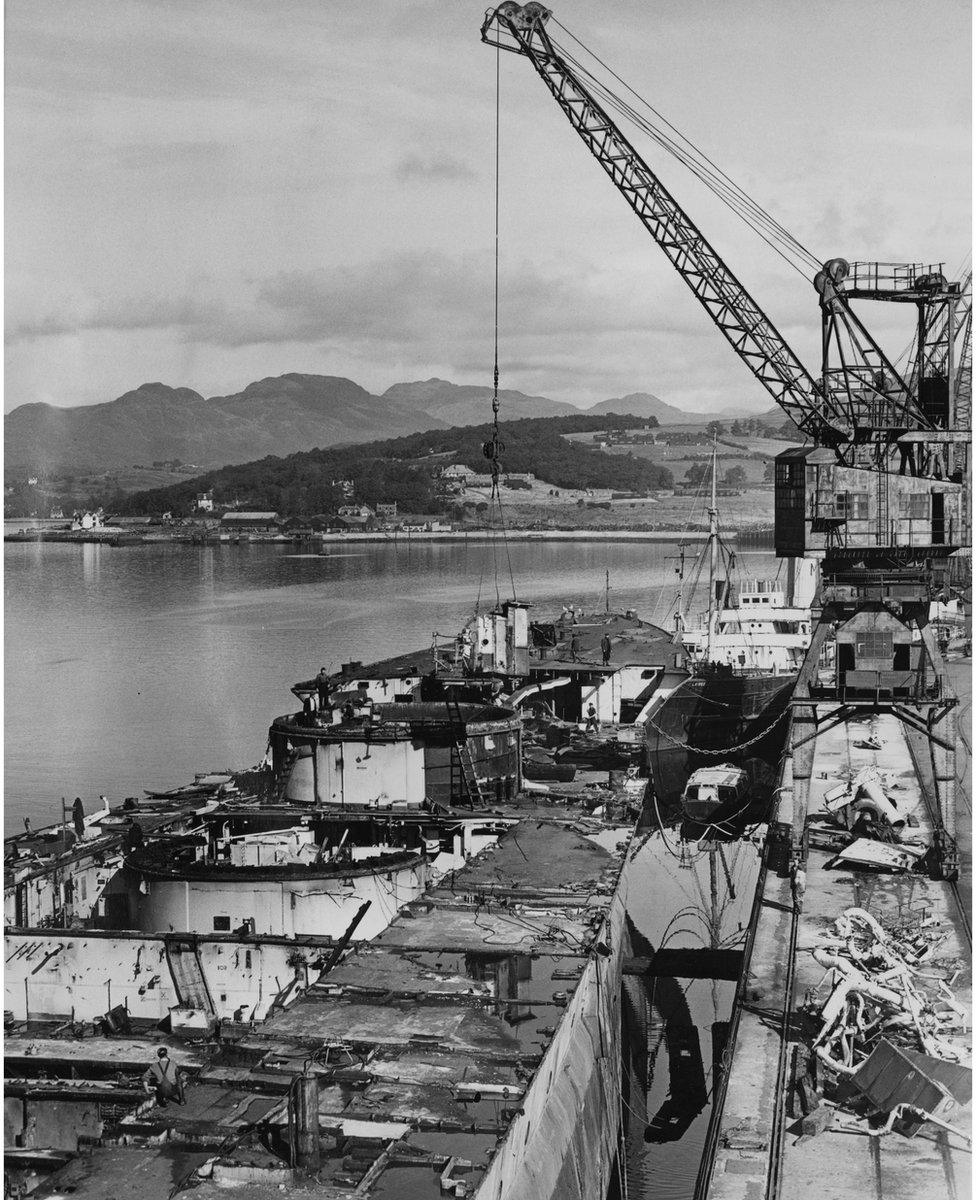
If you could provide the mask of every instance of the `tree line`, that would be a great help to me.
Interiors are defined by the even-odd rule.
[[[333,513],[349,500],[368,505],[396,503],[401,511],[433,513],[452,506],[438,482],[442,468],[454,462],[484,475],[491,469],[484,449],[493,432],[488,424],[429,431],[388,440],[345,447],[328,447],[226,467],[178,483],[129,495],[115,510],[121,514],[186,515],[194,511],[197,493],[212,490],[215,505],[241,507],[298,516]],[[673,487],[672,475],[665,467],[627,455],[611,455],[567,439],[565,434],[658,425],[655,419],[609,414],[582,414],[504,422],[500,429],[500,459],[502,473],[528,474],[559,488],[591,488],[642,492]]]

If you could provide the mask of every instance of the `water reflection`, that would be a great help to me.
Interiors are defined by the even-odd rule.
[[[101,558],[103,550],[102,544],[97,542],[87,542],[81,544],[80,549],[82,560],[82,575],[86,588],[94,588],[99,586],[101,578]]]
[[[624,978],[625,1113],[628,1195],[659,1200],[688,1200],[692,1196],[726,1044],[739,959],[759,867],[758,849],[748,841],[723,844],[682,840],[677,829],[655,830],[629,866],[629,924],[635,954],[653,960],[650,976]],[[721,972],[726,978],[707,977]]]

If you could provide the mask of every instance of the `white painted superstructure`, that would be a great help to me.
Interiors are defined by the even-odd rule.
[[[787,580],[748,580],[736,588],[725,587],[727,602],[699,615],[695,624],[684,628],[681,634],[682,644],[694,659],[726,665],[737,671],[758,670],[774,674],[794,673],[799,670],[811,641],[812,627],[811,605],[816,591],[816,563],[812,560],[791,560]]]

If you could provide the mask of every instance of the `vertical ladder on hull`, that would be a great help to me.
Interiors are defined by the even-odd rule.
[[[298,757],[298,749],[292,748],[286,754],[282,762],[281,769],[274,790],[273,801],[280,803],[285,800],[285,792],[292,769]]]
[[[450,784],[452,797],[463,793],[472,807],[485,806],[486,800],[476,775],[465,724],[457,699],[448,693],[446,704],[450,721],[455,754],[451,758]]]

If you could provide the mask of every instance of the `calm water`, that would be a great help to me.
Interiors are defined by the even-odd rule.
[[[633,1031],[626,1153],[628,1195],[634,1200],[691,1200],[705,1142],[723,1041],[716,1042],[731,1017],[736,984],[727,981],[658,979],[628,982],[632,1002],[644,1007],[645,1025]],[[749,918],[759,870],[759,850],[748,841],[726,846],[709,854],[692,844],[681,844],[675,830],[655,831],[628,866],[627,907],[636,931],[656,950],[664,948],[740,947]]]
[[[61,796],[94,801],[101,792],[111,800],[188,781],[196,771],[253,765],[262,758],[269,719],[296,706],[290,684],[348,659],[368,660],[429,645],[433,631],[452,633],[472,614],[480,585],[483,603],[495,600],[492,548],[473,544],[331,547],[328,558],[299,553],[290,545],[265,543],[196,547],[167,543],[120,548],[96,545],[6,543],[5,550],[5,829],[14,830],[28,814],[36,826],[59,818]],[[545,608],[566,599],[603,608],[606,570],[611,572],[611,603],[662,619],[674,590],[674,548],[665,545],[513,544],[510,560],[519,595]],[[770,555],[756,554],[742,569],[768,575],[777,567]],[[499,585],[503,598],[510,593],[507,560],[499,549]]]

